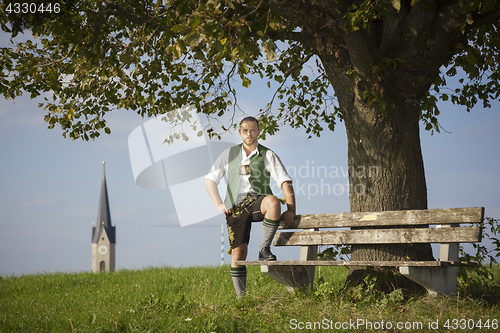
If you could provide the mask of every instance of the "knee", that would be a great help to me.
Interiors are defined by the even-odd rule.
[[[272,195],[267,195],[269,196],[266,196],[264,201],[263,202],[266,206],[266,210],[280,211],[280,202],[278,198],[276,196]]]
[[[243,244],[239,246],[232,249],[232,256],[234,259],[235,260],[245,260],[246,258],[247,252],[247,248],[245,245],[247,244]]]

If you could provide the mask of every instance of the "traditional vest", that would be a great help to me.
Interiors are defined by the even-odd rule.
[[[271,195],[272,191],[270,185],[270,173],[265,170],[264,158],[268,148],[258,144],[257,148],[259,152],[251,157],[249,166],[250,170],[249,182],[253,191],[260,195]],[[225,200],[225,204],[228,209],[234,206],[239,191],[241,180],[239,173],[242,157],[242,144],[230,147],[228,163],[228,169],[227,192]]]

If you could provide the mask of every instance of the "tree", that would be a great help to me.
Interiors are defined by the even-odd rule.
[[[439,131],[437,99],[471,108],[481,101],[485,107],[500,96],[498,63],[500,59],[500,2],[495,0],[438,0],[371,0],[345,1],[305,0],[149,0],[61,1],[58,10],[40,12],[41,0],[31,0],[29,8],[38,11],[24,14],[8,2],[0,12],[2,29],[12,34],[13,41],[25,28],[38,38],[2,48],[0,59],[2,74],[0,92],[8,99],[27,93],[34,97],[44,92],[52,92],[53,101],[45,100],[46,120],[50,128],[60,126],[65,136],[87,140],[97,138],[102,130],[109,133],[104,114],[116,108],[132,110],[144,116],[158,115],[191,103],[208,116],[219,116],[237,106],[235,83],[248,88],[254,75],[278,86],[274,98],[263,106],[260,116],[264,132],[272,134],[286,123],[295,128],[303,128],[312,135],[319,135],[324,128],[334,129],[336,121],[344,121],[347,132],[351,211],[377,211],[427,208],[426,184],[419,134],[420,121],[427,130]],[[430,246],[380,246],[354,249],[352,259],[397,260],[426,260],[432,257]],[[457,89],[447,87],[446,78],[464,73]],[[303,68],[315,60],[320,71],[313,77]],[[334,105],[327,106],[329,87],[334,89],[336,100]],[[356,170],[376,165],[378,172],[358,174]]]

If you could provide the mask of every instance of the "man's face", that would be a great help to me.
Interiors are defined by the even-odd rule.
[[[252,145],[256,143],[258,138],[260,134],[260,130],[258,127],[256,122],[252,121],[244,121],[241,125],[239,131],[239,133],[243,141],[246,145]]]

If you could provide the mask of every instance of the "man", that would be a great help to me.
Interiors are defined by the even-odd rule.
[[[281,219],[288,225],[292,223],[296,212],[295,197],[291,179],[282,163],[276,154],[272,151],[258,143],[258,138],[260,134],[259,121],[253,117],[246,117],[240,123],[239,133],[242,139],[242,143],[225,150],[218,158],[205,179],[207,190],[215,206],[225,214],[227,223],[231,257],[231,276],[237,296],[242,297],[246,292],[246,266],[235,265],[237,260],[246,260],[252,222],[263,221],[263,236],[259,251],[259,260],[276,260],[276,256],[271,253],[270,246]],[[281,215],[280,200],[272,194],[270,183],[271,176],[284,192],[287,210]],[[223,175],[227,175],[227,194],[224,203],[221,199],[217,186]]]

